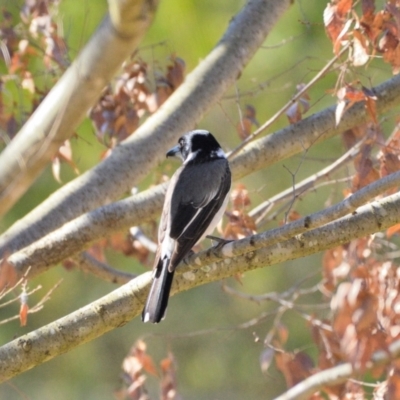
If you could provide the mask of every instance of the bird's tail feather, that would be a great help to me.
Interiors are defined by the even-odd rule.
[[[169,259],[165,258],[164,260],[160,260],[156,270],[145,306],[142,313],[142,322],[148,322],[157,323],[161,321],[165,315],[166,308],[168,303],[169,295],[174,275],[174,271],[168,271]]]

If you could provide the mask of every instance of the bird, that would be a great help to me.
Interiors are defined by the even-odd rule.
[[[189,132],[179,138],[178,144],[166,153],[166,157],[178,157],[184,162],[176,171],[171,178],[166,193],[158,231],[158,244],[154,263],[152,284],[142,314],[142,322],[159,323],[165,316],[171,287],[175,270],[179,263],[191,252],[193,247],[213,231],[223,215],[228,203],[231,184],[231,173],[228,161],[224,152],[216,139],[209,131],[198,129]]]

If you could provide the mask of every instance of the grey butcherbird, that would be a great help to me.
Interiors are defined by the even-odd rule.
[[[177,156],[183,160],[183,164],[174,174],[171,179],[166,194],[158,234],[158,245],[154,265],[152,285],[142,314],[142,321],[157,323],[165,316],[171,286],[175,269],[178,265],[190,251],[194,245],[202,240],[213,231],[225,211],[228,201],[231,184],[231,174],[228,161],[219,144],[211,133],[205,130],[193,130],[180,138],[177,145],[167,152],[166,157]]]

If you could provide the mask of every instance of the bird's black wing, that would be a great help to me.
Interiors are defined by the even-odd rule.
[[[203,235],[222,206],[230,189],[231,181],[231,176],[227,159],[219,159],[211,162],[209,167],[205,173],[201,165],[197,164],[192,166],[188,165],[184,166],[176,184],[173,196],[171,200],[171,211],[170,236],[176,240],[176,246],[168,269],[173,270]],[[198,182],[202,182],[201,187]]]
[[[223,204],[231,186],[231,177],[228,162],[224,160],[215,160],[215,165],[204,174],[204,169],[184,165],[173,178],[168,189],[159,227],[159,243],[161,244],[168,234],[175,242],[175,247],[171,257],[161,258],[161,247],[159,244],[155,260],[153,281],[142,315],[142,321],[157,323],[164,317],[167,306],[175,268],[202,236],[209,226],[214,217]],[[201,187],[197,182],[204,182]]]

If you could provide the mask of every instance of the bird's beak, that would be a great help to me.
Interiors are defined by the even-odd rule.
[[[181,149],[179,145],[176,145],[167,152],[166,155],[167,159],[169,157],[173,157],[175,156],[180,157],[181,155]]]

